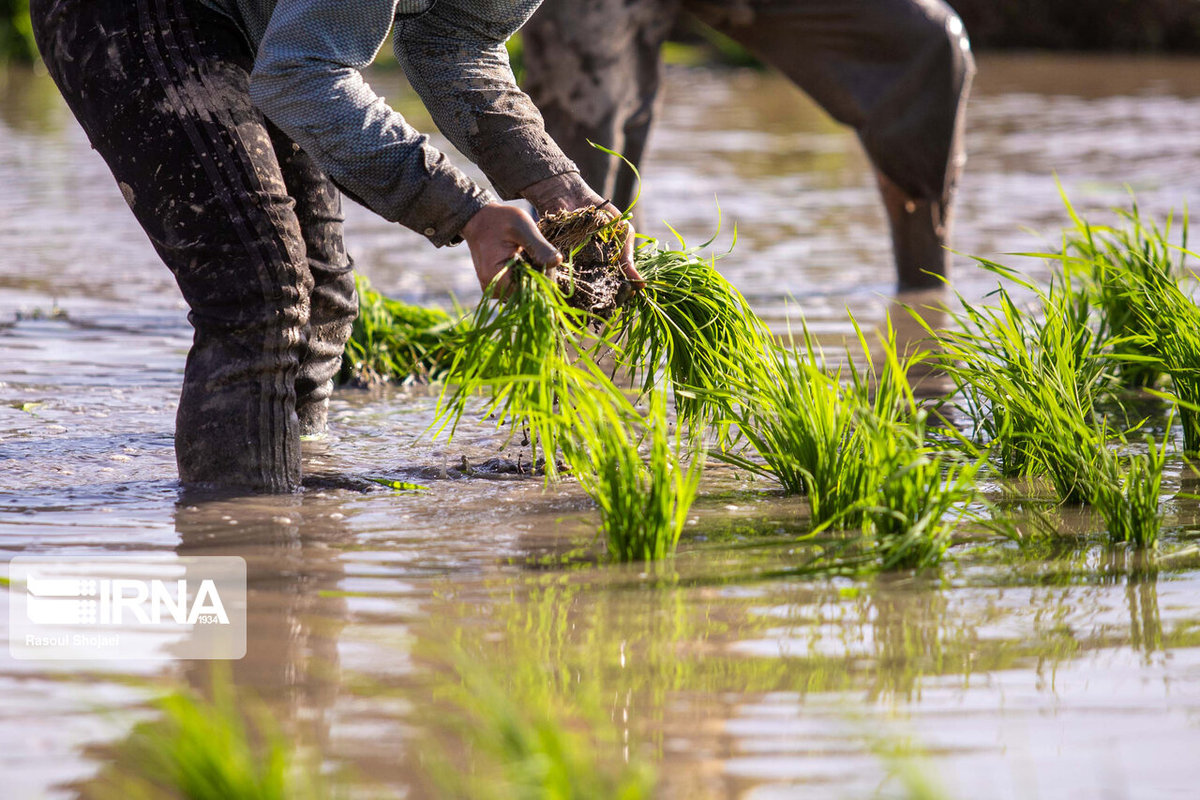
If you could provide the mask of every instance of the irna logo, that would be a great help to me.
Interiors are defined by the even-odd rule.
[[[103,554],[95,556],[15,556],[9,564],[9,651],[14,658],[98,660],[123,659],[238,659],[245,655],[247,618],[246,564],[242,558],[227,556],[132,556]]]
[[[194,593],[190,591],[189,580],[76,577],[55,577],[30,573],[26,580],[27,602],[26,614],[31,622],[48,625],[147,625],[169,623],[184,625],[209,624],[231,624],[216,584],[212,579],[201,579]]]

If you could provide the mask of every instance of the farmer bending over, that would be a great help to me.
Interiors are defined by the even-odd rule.
[[[962,22],[942,0],[548,0],[524,29],[528,91],[544,114],[549,132],[581,166],[584,178],[624,208],[632,196],[632,174],[587,144],[589,139],[621,152],[636,164],[644,153],[661,76],[660,48],[681,14],[687,12],[742,44],[790,78],[836,119],[854,127],[873,164],[889,219],[900,286],[905,289],[938,284],[933,275],[946,274],[951,200],[963,160],[962,136],[963,112],[974,66]]]
[[[214,484],[274,492],[294,491],[301,483],[300,436],[324,430],[331,388],[357,309],[351,265],[345,251],[339,189],[384,217],[420,233],[437,247],[466,241],[481,285],[486,287],[513,255],[523,251],[536,264],[553,269],[562,259],[523,210],[503,205],[452,165],[363,81],[360,71],[372,61],[393,26],[396,57],[445,136],[478,164],[504,199],[526,198],[541,214],[603,203],[545,131],[539,112],[514,83],[503,42],[531,15],[539,0],[178,0],[31,0],[36,41],[52,76],[95,148],[107,162],[125,199],[183,292],[195,331],[178,411],[175,441],[180,477],[185,484]]]

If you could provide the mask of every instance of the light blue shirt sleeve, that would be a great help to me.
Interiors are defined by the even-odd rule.
[[[521,191],[539,180],[578,169],[546,132],[541,113],[515,83],[505,44],[537,8],[541,0],[436,0],[428,13],[396,21],[394,45],[398,61],[444,136],[480,167],[504,199],[518,198]]]
[[[447,137],[475,161],[506,196],[511,196],[542,177],[576,169],[545,133],[541,118],[525,95],[516,88],[502,43],[528,16],[513,15],[513,6],[536,7],[536,2],[511,3],[438,0],[428,12],[410,18],[403,13],[422,5],[422,0],[278,0],[263,31],[250,81],[251,98],[263,114],[306,150],[343,189],[381,215],[426,235],[436,246],[451,243],[474,213],[495,198],[465,175],[373,91],[360,74],[382,47],[395,19],[397,53],[405,52],[405,70]],[[428,37],[434,29],[449,34],[453,46],[432,47]]]

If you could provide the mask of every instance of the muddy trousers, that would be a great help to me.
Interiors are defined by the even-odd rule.
[[[687,12],[734,40],[783,73],[839,121],[854,128],[874,166],[890,221],[900,284],[906,288],[938,283],[929,273],[944,274],[951,202],[963,159],[963,111],[975,67],[960,19],[940,0],[547,0],[524,29],[527,90],[544,114],[547,128],[593,187],[623,208],[633,197],[633,175],[618,162],[587,144],[589,139],[622,153],[636,165],[644,154],[661,78],[660,49],[679,17]]]
[[[127,203],[177,282],[188,305],[195,337],[186,364],[175,437],[180,477],[185,484],[212,484],[271,492],[294,491],[300,484],[300,436],[324,429],[332,383],[357,309],[352,270],[344,248],[340,193],[307,154],[266,121],[250,102],[248,89],[253,57],[244,38],[228,21],[191,0],[32,0],[31,13],[37,42],[49,71],[94,147],[107,162]]]

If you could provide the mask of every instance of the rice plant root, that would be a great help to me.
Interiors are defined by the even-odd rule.
[[[632,287],[619,264],[625,247],[628,228],[596,206],[582,209],[543,215],[537,224],[543,235],[563,253],[565,262],[559,273],[558,282],[570,306],[607,320],[632,294]]]

